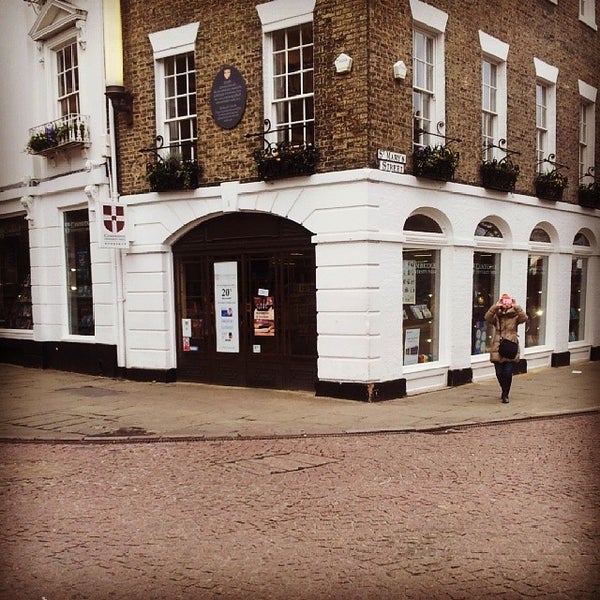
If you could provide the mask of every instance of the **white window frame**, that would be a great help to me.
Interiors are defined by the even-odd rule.
[[[496,102],[493,134],[494,134],[493,144],[498,145],[500,140],[505,140],[508,144],[507,135],[507,60],[509,49],[509,45],[496,38],[489,35],[482,31],[479,31],[479,38],[482,54],[482,61],[489,63],[495,66],[496,76]],[[485,160],[498,159],[504,158],[505,154],[501,152],[498,148],[492,148],[486,151],[483,147],[483,156]],[[485,145],[483,126],[483,115],[482,118],[482,145]],[[482,96],[482,111],[485,111],[484,100]],[[483,91],[483,79],[482,81],[482,93]],[[482,76],[483,74],[483,63],[482,65]]]
[[[316,0],[296,0],[292,2],[285,0],[274,0],[268,3],[257,5],[256,8],[261,22],[263,38],[263,81],[264,103],[264,119],[270,121],[272,129],[277,129],[279,125],[277,115],[277,106],[273,86],[274,73],[273,66],[273,41],[272,34],[277,31],[293,28],[313,22],[313,16]],[[269,142],[274,143],[286,139],[286,132],[276,132],[268,137]],[[314,99],[314,86],[311,94],[300,96],[307,99],[310,95]],[[313,116],[310,120],[314,126],[314,100],[313,101]],[[305,141],[315,141],[310,138],[306,139],[306,129],[304,135]]]
[[[534,64],[536,75],[536,139],[537,140],[537,134],[543,130],[545,134],[545,141],[542,147],[536,142],[536,154],[537,168],[538,172],[546,172],[551,170],[544,161],[551,155],[556,155],[556,86],[558,75],[558,68],[548,64],[534,57]],[[538,86],[542,86],[546,90],[545,107],[545,123],[540,123],[538,117],[538,105],[537,98]]]
[[[156,134],[163,137],[164,145],[168,146],[171,143],[168,128],[166,127],[167,119],[165,97],[165,80],[164,59],[191,52],[195,52],[195,43],[199,28],[199,21],[179,27],[152,33],[148,35],[153,51],[155,79],[156,119]],[[192,148],[195,157],[196,149]]]
[[[497,105],[498,103],[497,64],[484,58],[482,63],[482,147],[484,160],[490,160],[497,157],[497,150],[494,146],[498,144],[498,120]]]
[[[448,14],[420,0],[410,0],[410,5],[413,22],[413,30],[430,36],[434,39],[433,48],[433,92],[431,96],[431,110],[429,118],[432,125],[431,129],[432,133],[438,133],[437,126],[441,122],[445,127],[445,32],[448,18]],[[416,146],[443,144],[443,139],[436,136],[424,136]],[[412,54],[414,58],[414,47]],[[413,90],[415,89],[413,80]]]
[[[580,98],[580,122],[579,145],[579,174],[580,182],[584,184],[591,183],[590,178],[583,178],[588,171],[589,168],[595,166],[595,147],[596,141],[595,137],[596,125],[595,114],[596,105],[597,89],[578,79],[578,87]],[[582,121],[585,121],[585,130],[583,132]]]
[[[579,346],[585,346],[588,342],[590,335],[590,330],[591,314],[593,310],[594,303],[592,299],[590,271],[590,267],[591,263],[590,259],[594,254],[594,249],[590,233],[583,229],[578,231],[576,235],[581,234],[585,236],[588,241],[589,245],[577,245],[573,243],[572,248],[572,259],[581,259],[586,261],[584,286],[585,290],[582,299],[582,306],[584,314],[583,338],[569,343],[569,348],[575,348]]]
[[[81,97],[80,93],[81,85],[81,79],[80,58],[79,45],[76,39],[71,39],[53,48],[55,68],[54,71],[54,81],[55,79],[54,90],[57,107],[57,115],[61,117],[73,114],[81,114]],[[74,49],[77,59],[77,66],[72,66],[70,70],[64,70],[59,74],[59,54],[64,53],[66,48]],[[70,74],[76,74],[77,84],[71,93],[66,93],[61,96],[60,91],[60,79],[65,77],[65,75],[70,76]],[[62,111],[62,101],[72,97],[75,99],[76,106],[76,110],[72,111]]]
[[[596,20],[596,0],[579,0],[579,20],[581,21],[590,27],[595,31],[598,31]]]

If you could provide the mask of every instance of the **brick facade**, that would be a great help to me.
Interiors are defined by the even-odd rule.
[[[534,56],[557,67],[557,161],[568,164],[570,183],[564,199],[576,202],[579,98],[577,79],[600,89],[598,65],[600,46],[598,33],[578,19],[576,1],[561,1],[557,5],[547,0],[508,0],[500,10],[485,11],[468,0],[442,0],[432,3],[449,14],[446,32],[446,135],[462,139],[456,147],[462,157],[455,180],[479,185],[481,98],[481,52],[478,36],[479,29],[509,44],[508,69],[508,146],[520,152],[521,173],[516,191],[532,195],[535,170],[535,83]],[[138,149],[152,145],[155,127],[153,54],[147,34],[196,21],[200,22],[196,49],[199,156],[204,172],[202,184],[211,185],[230,180],[250,180],[255,176],[251,154],[258,140],[244,135],[261,130],[263,111],[261,26],[254,1],[201,1],[191,4],[182,0],[157,1],[126,0],[122,1],[126,87],[134,92],[134,128],[121,127],[121,181],[123,194],[148,191],[144,175],[145,158]],[[317,0],[314,14],[316,142],[322,152],[318,172],[375,166],[376,148],[392,149],[410,156],[412,127],[411,84],[412,17],[408,0]],[[233,64],[244,75],[248,91],[246,111],[238,127],[224,131],[213,121],[209,100],[213,77],[224,64]],[[354,58],[352,73],[336,75],[333,62],[342,51]],[[405,81],[392,78],[392,64],[401,58],[409,68]],[[596,119],[596,160],[600,155],[600,118]]]

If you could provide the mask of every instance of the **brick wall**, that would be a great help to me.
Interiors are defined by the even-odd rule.
[[[556,5],[547,0],[508,0],[484,12],[475,0],[440,0],[429,3],[449,13],[446,35],[446,134],[463,140],[455,146],[462,158],[456,177],[458,181],[479,184],[481,53],[478,35],[480,29],[508,44],[508,146],[522,153],[517,159],[522,169],[516,191],[532,194],[535,169],[535,83],[534,56],[560,69],[557,86],[557,161],[568,164],[569,187],[564,198],[575,202],[577,185],[579,95],[577,82],[579,78],[600,89],[600,36],[577,18],[578,2],[562,0]],[[211,184],[234,179],[251,180],[255,175],[251,154],[259,138],[245,138],[245,134],[262,130],[263,111],[261,27],[254,1],[238,0],[187,1],[183,0],[122,0],[126,87],[134,93],[134,127],[129,129],[120,123],[121,191],[126,194],[142,192],[148,189],[144,176],[146,157],[138,149],[152,145],[155,133],[154,72],[149,33],[200,21],[196,50],[199,142],[199,157],[204,170],[202,184]],[[412,116],[412,24],[409,0],[317,0],[314,18],[315,46],[315,114],[318,145],[322,156],[318,172],[374,166],[377,147],[411,154]],[[248,92],[246,111],[238,127],[225,131],[214,122],[210,108],[210,91],[215,74],[225,63],[235,66],[245,78]],[[352,73],[340,75],[335,73],[334,60],[343,51],[354,58]],[[395,81],[392,75],[392,64],[401,59],[409,68],[405,81]],[[600,116],[596,117],[596,165],[600,158]]]

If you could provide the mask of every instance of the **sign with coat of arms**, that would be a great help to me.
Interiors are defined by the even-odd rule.
[[[126,208],[124,204],[120,203],[109,203],[103,202],[100,204],[101,210],[97,217],[100,224],[100,230],[99,243],[100,247],[109,248],[128,248],[126,220]]]

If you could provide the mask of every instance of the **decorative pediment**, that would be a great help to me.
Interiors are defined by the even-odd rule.
[[[49,0],[42,8],[29,34],[34,41],[43,41],[53,37],[66,29],[78,27],[77,22],[86,20],[87,16],[87,11],[78,8],[69,2],[64,0]]]

